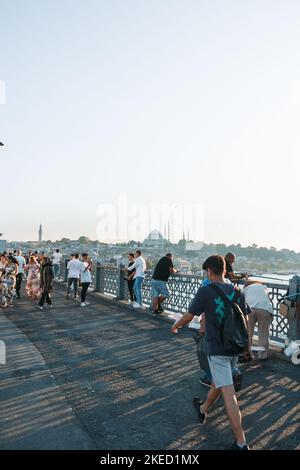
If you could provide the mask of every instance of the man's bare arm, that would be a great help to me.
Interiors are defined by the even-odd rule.
[[[194,317],[195,316],[190,313],[185,313],[180,320],[179,320],[175,323],[171,329],[171,331],[175,332],[177,329],[182,327],[189,323],[193,320]]]

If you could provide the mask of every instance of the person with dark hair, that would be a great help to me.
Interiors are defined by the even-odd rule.
[[[200,422],[204,423],[207,417],[207,413],[212,406],[222,394],[225,406],[232,430],[235,436],[235,443],[229,448],[233,450],[249,450],[243,429],[241,415],[237,401],[235,391],[233,384],[232,367],[237,362],[238,356],[234,354],[230,355],[226,352],[223,344],[221,332],[223,328],[227,304],[226,306],[225,297],[230,301],[236,302],[239,306],[245,318],[248,312],[245,301],[244,295],[239,289],[235,288],[232,284],[226,283],[224,278],[226,269],[225,260],[222,256],[216,255],[209,257],[203,264],[202,269],[206,271],[211,284],[204,287],[200,287],[196,295],[189,308],[188,313],[184,314],[180,320],[175,323],[171,329],[173,333],[177,333],[178,329],[191,322],[195,315],[201,315],[204,311],[205,315],[206,341],[209,366],[212,376],[213,381],[205,402],[200,401],[198,397],[194,398],[193,403],[196,408]]]
[[[21,286],[24,274],[24,268],[26,264],[26,260],[25,259],[22,255],[22,251],[21,250],[17,250],[16,253],[16,258],[18,262],[19,270],[18,268],[18,273],[16,277],[16,295],[17,299],[20,299],[20,296]]]
[[[159,260],[154,270],[151,283],[152,295],[152,314],[158,314],[163,312],[162,303],[169,297],[170,293],[168,282],[170,275],[176,273],[172,260],[174,256],[170,253],[168,253]]]
[[[29,263],[30,258],[32,255],[32,251],[29,251],[27,255],[25,255],[26,265],[30,264]]]
[[[52,281],[54,276],[53,273],[53,267],[49,257],[44,257],[41,266],[40,284],[41,290],[41,296],[40,300],[38,304],[38,309],[43,310],[45,302],[46,302],[50,309],[53,307],[52,302],[50,295],[52,288]]]
[[[67,265],[68,274],[67,289],[67,294],[66,298],[69,299],[70,291],[71,286],[73,285],[74,293],[74,298],[77,298],[78,282],[82,268],[82,264],[80,260],[79,259],[79,254],[75,254],[73,259],[70,260]]]
[[[239,280],[244,279],[248,277],[248,275],[249,274],[245,273],[239,275],[235,274],[233,268],[233,264],[236,260],[236,256],[234,253],[230,252],[225,255],[226,269],[225,278],[232,280]]]
[[[133,303],[133,307],[136,308],[144,308],[142,304],[142,294],[141,290],[145,275],[146,265],[145,259],[142,257],[142,253],[140,250],[136,250],[134,263],[129,267],[127,268],[129,272],[133,271],[135,268],[134,281],[135,279],[134,286],[134,293],[136,297],[136,302]]]
[[[58,280],[60,272],[60,264],[62,259],[62,255],[59,251],[59,249],[56,249],[55,253],[52,256],[52,260],[54,275],[55,280]]]
[[[202,313],[200,317],[200,328],[199,332],[200,338],[196,336],[194,338],[197,344],[197,354],[200,366],[202,372],[200,378],[200,382],[201,384],[210,388],[212,381],[212,377],[209,366],[207,355],[206,338],[205,313]],[[240,370],[236,364],[232,366],[233,384],[236,392],[240,391],[242,387],[242,374]],[[207,277],[202,281],[201,287],[209,286],[211,282]],[[230,283],[230,280],[224,278],[225,282]]]
[[[92,280],[92,277],[91,272],[93,264],[91,260],[89,258],[87,253],[83,253],[82,256],[82,263],[80,275],[81,287],[81,307],[84,307],[90,304],[86,300],[86,296],[87,292]]]
[[[134,292],[134,285],[135,281],[134,277],[136,272],[135,269],[129,274],[128,273],[127,279],[126,277],[130,299],[128,302],[130,304],[136,301],[136,298]],[[133,253],[129,253],[128,256],[128,263],[129,261],[128,267],[131,267],[134,263],[134,255]]]

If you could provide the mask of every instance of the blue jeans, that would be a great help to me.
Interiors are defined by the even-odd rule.
[[[133,286],[134,293],[136,297],[136,302],[140,304],[142,304],[142,295],[141,290],[142,284],[144,280],[144,278],[139,276],[135,278],[134,287]]]
[[[152,279],[151,286],[151,294],[153,298],[157,298],[160,296],[164,296],[162,297],[168,298],[170,295],[169,287],[167,282],[154,279]]]
[[[57,278],[59,277],[60,271],[60,265],[58,264],[53,264],[54,277]]]

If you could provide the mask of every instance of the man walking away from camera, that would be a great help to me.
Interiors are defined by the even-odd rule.
[[[79,259],[79,254],[75,254],[74,259],[72,259],[68,262],[67,267],[68,273],[67,294],[66,298],[69,299],[71,285],[73,285],[74,293],[74,298],[77,298],[78,282],[82,268],[82,263]]]
[[[58,280],[60,272],[60,264],[62,259],[62,255],[59,251],[59,249],[56,249],[56,252],[53,254],[52,259],[53,268],[54,272],[54,276],[55,280]]]
[[[25,259],[22,255],[22,251],[21,250],[17,250],[17,253],[16,258],[18,262],[19,267],[17,276],[16,277],[16,293],[17,299],[20,299],[20,294],[21,286],[24,274],[24,266],[27,264]]]

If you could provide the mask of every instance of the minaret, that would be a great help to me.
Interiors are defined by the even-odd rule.
[[[39,242],[42,242],[42,224],[40,224],[39,229]]]

